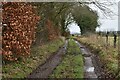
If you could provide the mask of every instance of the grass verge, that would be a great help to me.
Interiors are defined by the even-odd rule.
[[[83,67],[83,59],[82,55],[78,46],[75,42],[75,40],[74,42],[71,38],[68,43],[68,49],[67,47],[68,50],[66,54],[63,58],[62,61],[56,68],[53,72],[53,74],[48,77],[53,78],[81,78],[82,79],[84,74],[82,73],[84,73],[83,70],[84,70]]]
[[[112,46],[113,39],[111,38],[109,38],[109,45],[106,45],[105,38],[103,37],[96,38],[98,37],[94,35],[95,36],[86,37],[76,38],[76,39],[88,47],[94,54],[98,55],[101,61],[105,66],[105,70],[107,71],[108,75],[115,77],[119,76],[118,75],[118,47],[114,48],[113,44]]]
[[[63,45],[64,44],[63,40],[59,39],[52,41],[44,45],[37,47],[36,46],[32,47],[31,51],[31,55],[28,57],[26,57],[23,61],[23,59],[19,61],[15,62],[13,62],[6,64],[2,66],[2,77],[5,78],[23,78],[30,74],[31,72],[41,64],[42,64],[55,52],[59,49],[59,47]]]

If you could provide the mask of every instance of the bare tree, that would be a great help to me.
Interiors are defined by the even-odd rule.
[[[79,4],[80,2],[80,6],[82,4],[83,5],[87,5],[87,6],[91,4],[92,4],[100,10],[107,19],[109,17],[112,18],[111,15],[117,15],[117,14],[113,12],[110,8],[110,6],[116,5],[117,7],[117,3],[116,0],[80,0]]]

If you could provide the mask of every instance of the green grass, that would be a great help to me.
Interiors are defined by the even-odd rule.
[[[31,55],[28,57],[24,58],[24,60],[22,60],[15,62],[8,63],[4,65],[3,64],[2,70],[3,74],[2,75],[3,78],[23,78],[30,74],[35,68],[46,61],[47,58],[59,49],[59,47],[63,45],[65,43],[60,39],[56,40],[55,40],[48,43],[44,45],[38,47],[34,46],[32,47],[31,51]]]
[[[50,75],[50,78],[81,78],[82,79],[84,74],[83,73],[83,69],[84,71],[83,66],[83,58],[81,54],[80,50],[77,44],[72,40],[70,40],[68,44],[68,50],[66,54],[63,58],[61,63],[57,66],[55,70],[54,70],[52,75]]]

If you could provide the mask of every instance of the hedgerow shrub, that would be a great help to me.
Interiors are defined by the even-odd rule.
[[[2,31],[2,50],[3,60],[15,61],[16,60],[21,57],[26,56],[30,54],[30,47],[32,43],[35,39],[35,33],[36,25],[40,19],[40,17],[36,15],[36,11],[33,7],[33,6],[27,3],[15,2],[6,2],[5,4],[5,2],[1,4],[3,5],[2,8],[3,8],[2,13],[2,22],[3,26]]]

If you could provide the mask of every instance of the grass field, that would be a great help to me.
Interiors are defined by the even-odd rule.
[[[23,78],[30,74],[31,72],[41,64],[45,62],[47,58],[59,49],[59,47],[63,45],[64,43],[61,39],[57,39],[57,40],[52,41],[44,45],[40,46],[33,46],[31,49],[31,54],[28,58],[27,56],[24,60],[16,61],[18,62],[13,62],[6,64],[3,65],[2,72],[3,72],[2,75],[3,78]]]
[[[71,39],[70,39],[68,43],[68,49],[67,47],[68,50],[66,54],[63,58],[62,61],[57,67],[54,71],[52,75],[50,75],[50,78],[83,78],[83,74],[84,76],[83,71],[84,71],[83,66],[83,58],[79,48],[77,44]]]
[[[105,65],[108,72],[108,73],[112,73],[114,76],[118,76],[118,41],[117,39],[117,44],[116,48],[114,48],[113,37],[109,37],[108,41],[108,45],[106,42],[106,38],[104,37],[93,35],[92,35],[88,37],[80,37],[76,39],[85,45],[88,46],[91,51],[96,54],[99,55],[99,56],[101,60]]]

